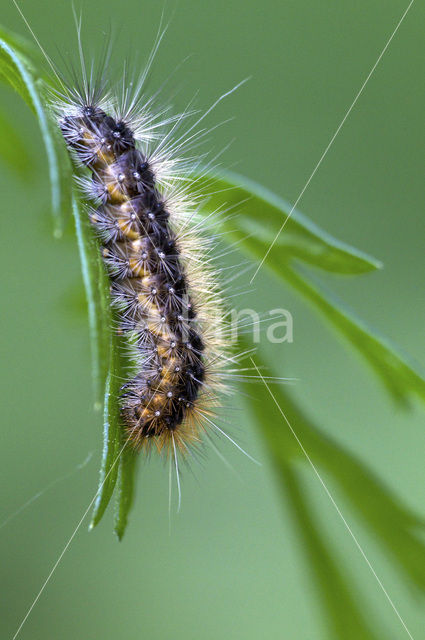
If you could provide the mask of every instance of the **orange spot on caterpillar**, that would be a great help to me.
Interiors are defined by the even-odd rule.
[[[105,184],[109,196],[109,200],[111,204],[119,204],[125,201],[127,196],[122,192],[121,187],[119,183],[110,181]]]
[[[137,240],[135,239],[139,238],[139,234],[138,230],[132,228],[132,222],[125,219],[119,219],[118,218],[117,223],[123,234],[128,238],[132,240]]]
[[[144,277],[149,272],[144,269],[144,268],[138,257],[134,258],[130,258],[129,263],[129,265],[134,275],[140,278]]]

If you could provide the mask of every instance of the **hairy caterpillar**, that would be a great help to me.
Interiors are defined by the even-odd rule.
[[[66,143],[77,165],[89,169],[91,177],[79,177],[79,182],[89,202],[88,215],[100,242],[102,255],[111,283],[111,301],[118,321],[119,331],[127,337],[136,372],[122,387],[121,410],[127,441],[138,450],[155,448],[176,460],[178,451],[185,457],[200,441],[203,431],[210,427],[234,442],[213,420],[220,394],[228,392],[226,366],[238,360],[230,355],[226,317],[216,280],[210,266],[211,240],[203,234],[203,227],[212,223],[198,218],[199,202],[188,197],[186,187],[191,181],[187,163],[181,159],[182,149],[198,135],[195,129],[206,113],[182,135],[172,139],[187,113],[167,119],[169,132],[155,135],[160,126],[143,91],[146,69],[132,93],[127,87],[121,96],[114,96],[104,68],[98,77],[87,73],[78,29],[82,82],[69,87],[60,77],[62,89],[55,91],[54,112]]]

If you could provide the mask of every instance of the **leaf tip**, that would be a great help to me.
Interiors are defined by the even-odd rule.
[[[377,270],[380,270],[384,268],[384,263],[380,260],[374,258],[371,261],[372,266]]]
[[[124,534],[124,531],[120,529],[116,528],[115,527],[114,531],[117,538],[119,542],[121,542],[123,538]]]

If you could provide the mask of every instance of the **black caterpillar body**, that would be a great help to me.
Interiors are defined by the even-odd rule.
[[[121,330],[133,335],[140,367],[137,375],[124,386],[122,398],[122,415],[131,441],[137,449],[155,437],[157,447],[161,448],[185,420],[190,426],[193,416],[193,409],[206,375],[204,356],[205,345],[197,317],[197,310],[190,295],[187,275],[182,260],[178,237],[172,227],[166,203],[158,188],[149,159],[136,146],[135,137],[127,124],[106,114],[103,109],[95,105],[84,105],[79,113],[63,114],[59,121],[64,138],[80,162],[92,171],[90,190],[100,206],[90,208],[90,219],[101,240],[103,257],[110,275],[112,301],[120,318]],[[197,437],[186,432],[186,438]]]

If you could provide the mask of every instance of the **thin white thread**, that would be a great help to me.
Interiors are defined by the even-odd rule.
[[[257,370],[260,377],[267,390],[298,444],[331,502],[338,514],[362,556],[379,585],[410,639],[414,640],[410,632],[394,603],[374,569],[353,532],[350,527],[317,469],[296,433],[272,392],[266,381],[263,377],[252,357],[250,357],[252,363]]]
[[[413,4],[414,0],[411,0],[407,8],[404,12],[398,23],[370,71],[353,101],[324,151],[321,156],[287,216],[281,226],[258,266],[250,281],[250,285],[254,280],[280,235],[306,190],[332,145],[338,134],[358,100],[364,89],[379,63]]]

